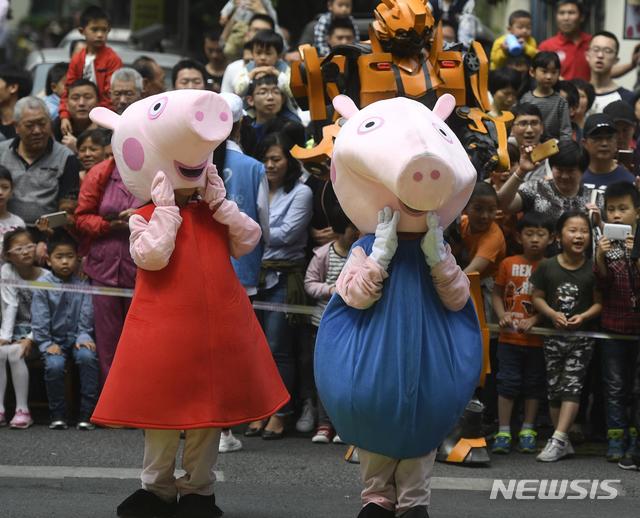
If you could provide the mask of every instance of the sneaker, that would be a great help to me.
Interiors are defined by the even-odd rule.
[[[355,446],[351,445],[348,449],[344,456],[345,461],[349,463],[355,464],[359,464],[360,463],[359,458],[358,448]]]
[[[69,427],[68,426],[65,420],[61,419],[53,419],[49,425],[49,429],[54,430],[65,430]]]
[[[218,449],[219,453],[226,453],[241,450],[243,446],[241,441],[235,437],[231,431],[226,432],[222,432],[220,438],[219,446]]]
[[[315,423],[315,409],[311,399],[305,399],[303,407],[300,417],[296,423],[296,430],[301,433],[308,433],[313,431]]]
[[[569,440],[563,441],[553,437],[551,437],[542,451],[535,459],[542,462],[554,462],[571,455],[574,453],[573,449]]]
[[[640,455],[637,456],[632,454],[631,452],[627,452],[623,457],[618,463],[618,465],[621,469],[628,470],[640,470]]]
[[[76,428],[78,430],[83,430],[85,431],[94,430],[96,426],[89,421],[87,420],[82,420],[77,423]]]
[[[537,432],[532,429],[526,429],[520,431],[518,437],[519,438],[517,450],[522,453],[537,453]]]
[[[15,414],[12,420],[10,421],[9,426],[14,429],[26,429],[33,425],[33,420],[29,411],[25,411],[18,409]]]
[[[508,432],[498,432],[494,438],[494,442],[492,448],[492,453],[502,454],[506,454],[510,453],[511,447],[512,435]]]
[[[332,440],[333,444],[346,444],[340,437],[337,433]]]
[[[312,439],[312,443],[328,444],[330,443],[335,433],[333,429],[328,426],[324,425],[318,427]]]
[[[6,426],[7,424],[5,414],[4,412],[0,412],[0,427]]]
[[[611,429],[607,431],[608,445],[606,457],[608,462],[619,462],[625,454],[624,429]]]

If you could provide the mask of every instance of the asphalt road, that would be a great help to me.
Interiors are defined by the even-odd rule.
[[[509,518],[594,517],[637,518],[640,514],[640,472],[626,472],[604,461],[604,444],[587,444],[578,449],[577,457],[552,464],[537,463],[533,457],[515,453],[494,458],[490,467],[474,468],[436,464],[430,513],[431,518]],[[51,431],[41,424],[26,431],[0,429],[0,518],[80,517],[93,518],[114,517],[117,504],[137,488],[143,442],[141,432],[135,430]],[[288,437],[281,441],[264,441],[259,438],[243,439],[244,450],[220,456],[216,469],[221,477],[216,489],[217,500],[228,518],[355,518],[359,511],[359,468],[342,460],[345,446],[312,444],[308,438]],[[490,491],[494,479],[578,479],[618,480],[619,495],[615,499],[555,500],[490,500]]]

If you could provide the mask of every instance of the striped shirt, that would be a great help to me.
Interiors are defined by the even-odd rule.
[[[348,258],[339,255],[332,244],[329,249],[328,258],[328,265],[325,283],[330,286],[335,285],[340,274]],[[313,326],[319,326],[320,320],[329,300],[325,299],[326,300],[318,300],[316,306],[316,311],[311,318]]]
[[[533,91],[529,91],[523,95],[520,102],[532,104],[539,108],[542,114],[545,134],[560,140],[571,140],[572,136],[572,130],[569,112],[569,106],[565,99],[557,93],[544,97],[539,97],[534,95]]]

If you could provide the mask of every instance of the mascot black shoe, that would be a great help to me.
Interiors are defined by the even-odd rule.
[[[173,517],[176,510],[176,501],[168,502],[160,498],[154,494],[144,489],[140,489],[125,499],[117,508],[117,516],[120,518],[166,518]]]

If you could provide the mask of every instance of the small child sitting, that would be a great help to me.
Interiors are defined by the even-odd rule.
[[[52,121],[58,117],[58,111],[61,97],[65,87],[68,64],[64,62],[59,62],[52,66],[47,73],[45,88],[45,96],[43,99],[49,111],[49,114]]]
[[[633,260],[631,256],[640,213],[640,196],[633,184],[626,182],[619,182],[608,185],[604,194],[604,214],[606,222],[631,226],[632,231],[625,241],[615,240],[602,236],[597,243],[594,272],[602,294],[602,303],[601,326],[605,332],[628,335],[640,335],[640,265],[638,260]],[[627,413],[628,396],[631,392],[633,383],[633,372],[631,368],[635,363],[639,349],[637,341],[607,340],[602,345],[603,375],[608,434],[608,448],[606,456],[609,462],[619,462],[628,448],[634,446]]]
[[[524,53],[527,56],[533,59],[537,52],[537,45],[536,41],[531,35],[531,15],[528,11],[522,10],[516,10],[510,14],[507,28],[508,34],[498,37],[494,42],[491,50],[490,61],[490,69],[495,70],[505,66],[509,54],[509,45],[507,39],[509,35],[515,36],[522,47],[520,54]]]
[[[229,21],[249,23],[254,15],[259,13],[269,15],[273,20],[277,20],[277,14],[272,4],[271,0],[228,0],[221,10],[220,15],[219,22],[222,26],[226,25]]]
[[[297,110],[297,106],[290,88],[290,66],[280,58],[284,45],[282,37],[274,31],[264,30],[257,33],[251,42],[252,48],[252,59],[239,74],[235,81],[234,90],[237,95],[244,98],[250,90],[250,83],[266,75],[271,75],[277,78],[278,87],[285,96],[285,108],[295,116]]]
[[[95,6],[89,6],[81,13],[79,30],[86,40],[86,48],[82,50],[73,56],[69,65],[66,80],[66,87],[62,94],[59,106],[60,128],[63,136],[73,132],[68,105],[69,87],[81,78],[88,79],[98,86],[98,105],[111,108],[110,87],[111,75],[122,66],[122,61],[116,52],[106,44],[109,31],[111,27],[109,17],[102,8]]]
[[[67,419],[64,392],[64,376],[66,359],[72,357],[80,369],[80,412],[77,428],[81,430],[90,430],[95,427],[89,420],[96,404],[98,392],[98,364],[93,336],[93,309],[91,295],[69,291],[34,290],[31,308],[33,339],[42,354],[45,367],[45,381],[51,418],[49,429],[67,429]],[[48,244],[49,259],[46,261],[53,271],[44,273],[38,280],[68,287],[88,286],[88,282],[77,276],[79,262],[77,244],[70,235],[62,230],[54,232]]]
[[[356,42],[360,42],[360,36],[359,31],[354,19],[351,15],[352,9],[352,0],[328,0],[327,5],[328,11],[320,16],[314,28],[314,45],[317,51],[320,56],[325,56],[330,53],[330,48],[328,40],[329,32],[329,27],[334,18],[349,18],[354,28]]]
[[[344,213],[337,203],[330,212],[331,227],[337,236],[335,240],[319,247],[314,250],[314,255],[307,268],[304,282],[305,292],[316,300],[316,311],[311,318],[314,329],[312,338],[314,344],[321,317],[329,301],[336,289],[335,284],[347,260],[352,245],[358,239],[359,233],[357,229]],[[318,423],[312,442],[317,443],[343,443],[335,431],[321,401],[317,399]]]
[[[492,296],[493,308],[502,329],[497,348],[498,367],[497,378],[499,428],[492,449],[492,453],[510,453],[512,439],[510,425],[515,397],[524,396],[524,421],[518,436],[518,451],[525,453],[535,453],[536,446],[535,420],[540,402],[545,396],[545,365],[541,337],[526,333],[540,320],[532,304],[532,286],[529,279],[544,254],[553,234],[553,224],[542,215],[535,213],[527,213],[517,223],[517,238],[523,249],[523,254],[508,257],[500,264]]]
[[[28,406],[29,375],[25,360],[29,356],[33,343],[31,328],[31,308],[32,290],[9,285],[4,282],[27,281],[35,281],[41,274],[41,269],[34,264],[36,244],[30,232],[24,228],[18,228],[5,233],[3,241],[4,257],[6,261],[1,270],[1,278],[3,282],[1,289],[2,303],[2,324],[0,330],[0,426],[6,426],[5,411],[3,404],[6,386],[6,370],[5,363],[8,362],[11,370],[16,402],[15,414],[9,424],[10,428],[21,429],[29,428],[33,423]]]

